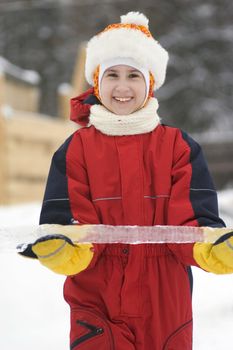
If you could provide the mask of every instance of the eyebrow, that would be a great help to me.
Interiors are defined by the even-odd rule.
[[[117,70],[111,69],[107,69],[106,72],[117,72]]]
[[[132,73],[133,72],[141,73],[139,70],[132,68],[133,69],[129,68],[128,71]],[[110,68],[105,71],[107,72],[118,72],[118,70],[113,68]]]

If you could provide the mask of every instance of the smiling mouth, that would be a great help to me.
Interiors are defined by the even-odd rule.
[[[132,97],[113,97],[116,101],[121,102],[128,102],[133,99],[132,98]]]

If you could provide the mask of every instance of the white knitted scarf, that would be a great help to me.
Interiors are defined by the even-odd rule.
[[[116,136],[130,135],[141,134],[149,132],[155,129],[158,124],[160,123],[160,119],[157,113],[157,110],[159,106],[158,102],[156,98],[150,98],[147,104],[142,108],[131,114],[127,115],[117,115],[111,112],[102,105],[93,105],[90,110],[89,125],[93,125],[96,129],[107,135]]]

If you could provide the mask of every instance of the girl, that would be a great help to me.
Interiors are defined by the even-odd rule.
[[[207,226],[220,227],[225,225],[218,215],[216,193],[199,145],[182,130],[162,125],[157,113],[158,103],[152,93],[164,84],[168,57],[167,52],[152,36],[148,28],[148,19],[142,14],[131,12],[121,18],[121,23],[110,25],[90,40],[87,48],[86,79],[94,87],[71,101],[71,119],[82,126],[59,149],[53,157],[39,223],[78,224],[136,225],[141,226],[166,225]],[[214,244],[142,244],[76,245],[64,236],[46,236],[32,244],[27,254],[39,259],[42,264],[56,272],[67,275],[63,294],[71,309],[70,349],[107,350],[192,350],[192,318],[190,265],[197,266],[214,273],[233,273],[233,236],[229,233]]]

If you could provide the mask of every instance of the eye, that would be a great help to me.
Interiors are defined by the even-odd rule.
[[[113,72],[110,72],[106,74],[106,77],[116,78],[117,76],[117,74]]]
[[[140,78],[140,74],[138,73],[130,73],[129,76],[131,78]]]

